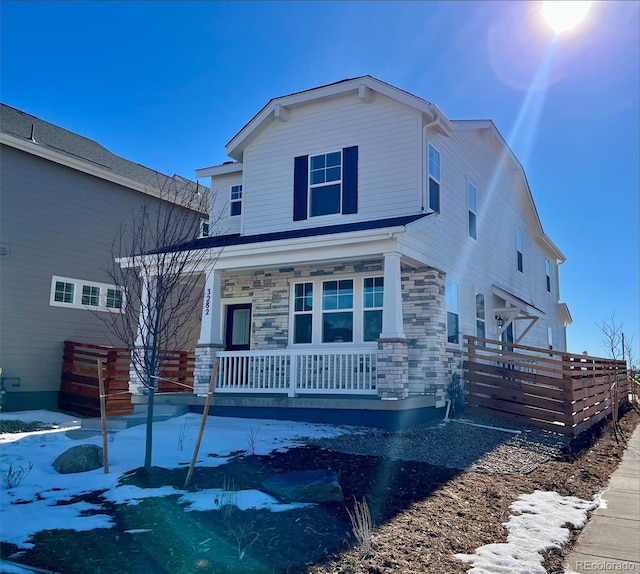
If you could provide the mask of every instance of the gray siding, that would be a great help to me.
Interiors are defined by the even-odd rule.
[[[54,407],[59,385],[62,360],[63,340],[70,340],[98,344],[118,344],[109,337],[103,322],[88,310],[50,306],[49,301],[53,275],[100,283],[110,283],[104,270],[110,265],[111,245],[121,223],[144,201],[158,201],[140,193],[2,145],[0,157],[1,185],[0,207],[2,244],[9,249],[9,254],[0,258],[0,363],[5,377],[20,377],[19,387],[7,380],[4,409]]]

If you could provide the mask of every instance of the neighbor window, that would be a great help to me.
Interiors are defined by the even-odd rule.
[[[547,328],[548,340],[548,348],[551,350],[553,350],[553,332],[552,327],[548,326]]]
[[[112,309],[122,309],[123,303],[123,291],[118,289],[107,289],[106,307]]]
[[[51,306],[85,309],[91,309],[97,311],[115,311],[119,312],[125,307],[124,291],[112,285],[62,277],[53,276],[51,285],[50,302]]]
[[[474,185],[468,182],[467,186],[468,212],[468,231],[469,237],[472,237],[473,239],[477,239],[477,216],[476,207],[477,195],[477,191]]]
[[[242,184],[231,185],[230,198],[230,216],[237,216],[241,215],[242,211]]]
[[[384,277],[372,277],[364,279],[363,300],[363,341],[374,341],[378,339],[382,330],[383,297],[384,297]]]
[[[428,149],[428,205],[430,209],[436,212],[440,213],[440,158],[440,153],[433,145],[429,144]]]
[[[459,287],[457,282],[447,279],[446,286],[447,321],[447,343],[459,344]]]
[[[483,294],[477,293],[475,297],[476,319],[476,336],[480,338],[486,338],[486,326],[485,303],[485,298]]]
[[[519,272],[523,272],[523,236],[521,231],[518,228],[516,231],[516,241],[517,263],[517,269]]]
[[[322,293],[322,343],[340,342],[353,342],[353,280],[349,279],[335,281],[327,281],[323,282]]]
[[[70,304],[74,304],[74,297],[75,285],[76,284],[62,281],[56,281],[55,284],[54,301],[59,303]]]
[[[294,322],[293,327],[294,331],[293,342],[297,344],[312,343],[313,313],[313,283],[300,283],[294,285]]]
[[[100,288],[95,286],[83,285],[82,290],[82,304],[84,305],[97,307],[100,303]]]
[[[550,262],[548,258],[545,258],[546,281],[546,288],[547,292],[551,292],[551,266]]]

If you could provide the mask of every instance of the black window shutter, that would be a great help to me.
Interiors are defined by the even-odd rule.
[[[296,221],[307,219],[308,187],[308,156],[300,156],[294,158],[294,187],[293,210],[293,220]]]
[[[351,146],[353,147],[343,148],[343,172],[342,176],[343,184],[343,195],[342,214],[352,214],[357,213],[358,207],[358,146]]]

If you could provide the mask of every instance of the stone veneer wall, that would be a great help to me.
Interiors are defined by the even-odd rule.
[[[361,273],[383,273],[383,261],[364,261],[366,262],[321,266],[310,266],[295,268],[283,268],[272,270],[261,270],[250,274],[224,275],[222,279],[222,300],[235,297],[252,297],[252,319],[251,348],[257,350],[282,349],[288,345],[289,312],[290,282],[321,276],[346,275]]]
[[[436,406],[444,406],[450,380],[453,372],[458,372],[461,362],[455,360],[454,352],[447,350],[445,286],[446,274],[435,269],[426,267],[419,269],[402,266],[403,316],[405,333],[408,340],[409,382],[409,394],[434,394],[436,398]]]

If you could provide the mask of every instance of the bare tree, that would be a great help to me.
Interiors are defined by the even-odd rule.
[[[201,264],[210,253],[197,238],[201,235],[203,217],[207,217],[210,198],[209,189],[198,184],[178,177],[166,178],[159,177],[159,192],[155,198],[150,198],[139,210],[132,212],[130,220],[122,223],[112,246],[112,259],[105,272],[122,295],[119,301],[112,302],[110,320],[105,323],[110,334],[128,349],[133,370],[147,396],[146,442],[144,467],[151,468],[154,400],[164,351],[182,350],[188,339],[186,330],[200,309],[193,299],[202,297]],[[216,222],[209,222],[210,230]]]
[[[607,351],[609,357],[615,360],[619,359],[623,353],[623,346],[622,323],[616,323],[615,312],[610,317],[601,321],[598,325],[603,335],[602,342]]]

